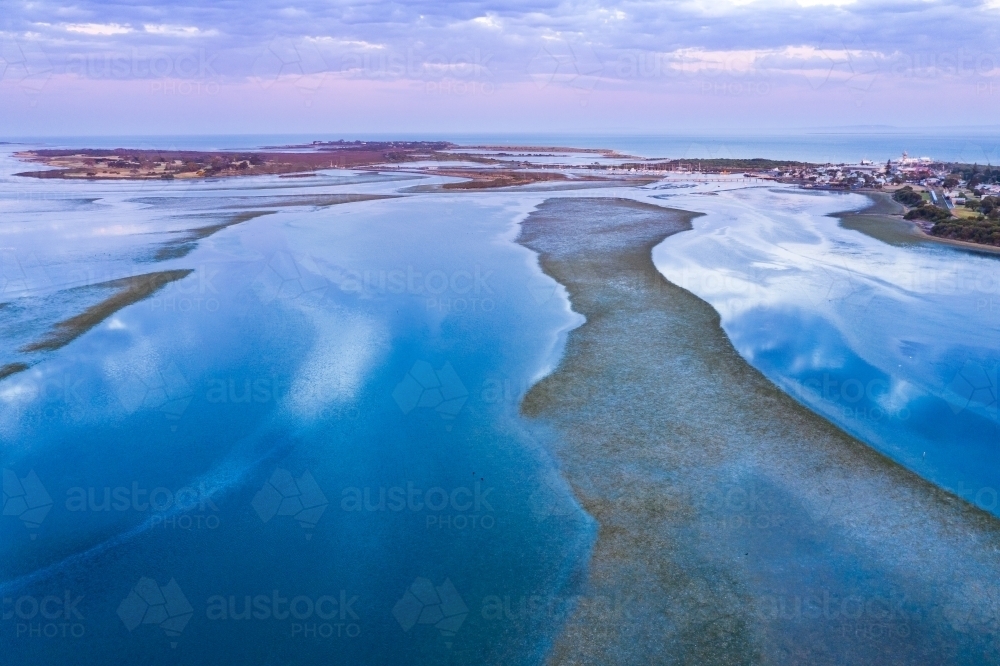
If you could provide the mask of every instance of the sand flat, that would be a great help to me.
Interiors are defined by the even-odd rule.
[[[548,200],[524,221],[519,242],[539,252],[542,269],[568,288],[573,307],[588,321],[570,334],[560,368],[529,391],[522,412],[553,427],[561,436],[556,453],[580,503],[601,524],[582,600],[550,653],[550,663],[831,664],[994,663],[1000,656],[995,638],[1000,621],[1000,567],[992,555],[1000,546],[999,521],[935,487],[846,434],[775,387],[735,352],[710,305],[665,280],[652,265],[650,250],[666,236],[689,228],[690,213],[616,199]]]
[[[46,337],[22,347],[21,352],[50,351],[61,348],[123,308],[143,300],[170,283],[183,278],[192,273],[194,269],[177,269],[148,273],[99,283],[93,287],[114,290],[113,294],[88,308],[84,312],[57,323]]]

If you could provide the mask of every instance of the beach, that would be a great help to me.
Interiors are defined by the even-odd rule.
[[[984,663],[1000,657],[994,642],[997,563],[989,554],[1000,546],[1000,532],[995,519],[920,479],[802,406],[744,362],[720,327],[718,315],[709,305],[664,279],[653,265],[649,253],[664,237],[686,230],[692,214],[613,199],[549,201],[525,220],[519,242],[539,252],[542,269],[567,288],[574,309],[588,320],[571,334],[557,371],[530,389],[522,412],[562,434],[556,455],[579,501],[600,525],[582,600],[548,658],[552,664],[595,663],[809,663]]]

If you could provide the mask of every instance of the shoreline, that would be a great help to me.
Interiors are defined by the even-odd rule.
[[[334,168],[352,169],[386,163],[406,163],[442,154],[450,144],[419,142],[354,142],[350,143],[318,144],[305,151],[296,146],[238,151],[202,150],[162,150],[118,147],[110,149],[34,149],[15,152],[14,157],[24,162],[42,164],[53,169],[48,171],[29,171],[13,174],[17,176],[45,179],[134,181],[139,180],[187,180],[258,175],[296,176]]]
[[[29,150],[13,153],[16,158],[27,163],[39,163],[52,168],[46,171],[24,171],[13,175],[28,178],[94,181],[202,180],[267,175],[276,175],[280,178],[306,178],[315,176],[317,172],[336,168],[371,171],[390,171],[402,169],[427,176],[444,176],[465,179],[441,185],[444,190],[484,190],[579,180],[599,182],[608,178],[590,175],[575,179],[555,168],[542,164],[530,164],[505,159],[503,154],[454,153],[449,151],[460,146],[429,146],[415,141],[403,147],[374,144],[331,148],[321,146],[310,152],[283,152],[279,149],[236,152],[208,151],[166,151],[130,149]],[[417,162],[444,162],[456,160],[467,162],[468,166],[449,166],[431,169],[406,165]],[[616,157],[612,150],[575,151]]]
[[[916,222],[904,219],[901,214],[904,209],[903,205],[893,201],[889,193],[870,190],[861,190],[856,192],[868,198],[873,202],[871,206],[858,210],[834,213],[829,215],[843,222],[847,219],[872,218],[867,225],[862,219],[860,224],[844,227],[860,231],[883,242],[906,241],[898,234],[880,234],[876,226],[881,222],[893,226],[904,225],[913,242],[923,241],[936,244],[946,245],[959,249],[991,255],[1000,255],[1000,247],[940,237],[928,233]]]
[[[619,167],[655,168],[664,165],[693,162],[726,170],[762,168],[772,164],[818,166],[812,163],[755,158],[739,159],[666,160],[635,158],[612,149],[529,146],[461,145],[448,142],[407,141],[339,142],[271,146],[243,151],[162,150],[121,148],[107,149],[33,149],[13,153],[16,158],[27,163],[40,163],[52,168],[46,171],[24,171],[13,175],[26,178],[98,181],[197,180],[276,174],[279,178],[309,178],[321,171],[336,168],[379,171],[405,168],[412,173],[465,179],[432,187],[440,190],[477,191],[523,187],[549,183],[614,181],[606,177],[590,176],[574,179],[550,165],[511,158],[551,152],[598,155],[621,160],[638,159],[636,163],[622,162]],[[914,238],[990,254],[1000,254],[1000,247],[933,236],[915,222],[905,221],[911,224]],[[875,200],[888,194],[874,189],[853,190],[823,185],[808,185],[800,181],[796,186],[802,190],[855,192]],[[437,168],[405,167],[410,162],[467,160],[471,166]],[[637,186],[652,182],[645,171],[633,177]],[[848,211],[844,215],[857,215],[865,211]],[[485,169],[475,167],[476,162],[490,167]]]
[[[549,199],[524,220],[518,242],[539,253],[541,269],[567,288],[574,309],[588,321],[569,333],[564,357],[554,372],[530,389],[520,407],[527,418],[540,420],[562,435],[554,453],[580,504],[600,525],[580,603],[553,644],[548,663],[647,663],[655,653],[658,663],[927,663],[979,663],[998,658],[990,600],[999,594],[1000,565],[987,555],[1000,547],[1000,522],[913,474],[796,402],[743,360],[729,342],[711,306],[663,278],[652,263],[651,250],[667,236],[689,229],[694,214],[621,199]],[[857,599],[899,600],[886,633],[875,637],[857,630],[858,621],[802,608]]]

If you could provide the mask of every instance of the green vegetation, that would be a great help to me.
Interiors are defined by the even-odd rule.
[[[981,184],[994,183],[1000,182],[1000,168],[994,168],[989,166],[983,167],[976,165],[958,165],[952,169],[952,175],[961,177],[961,179],[967,182],[970,188],[974,188]]]
[[[991,196],[967,200],[965,207],[976,211],[980,214],[975,218],[966,217],[960,218],[953,217],[950,211],[927,202],[920,193],[914,191],[912,187],[906,186],[892,194],[894,200],[911,208],[903,217],[908,220],[926,220],[934,223],[929,233],[937,237],[967,242],[996,246],[1000,246],[1000,198]]]
[[[965,204],[966,208],[976,211],[980,214],[980,219],[1000,220],[1000,197],[991,196],[987,196],[980,199],[968,199]]]
[[[894,200],[911,208],[903,217],[908,220],[915,220],[920,219],[938,223],[953,217],[947,209],[931,204],[922,194],[915,191],[908,185],[893,193]]]
[[[908,220],[922,219],[935,222],[939,222],[950,219],[952,216],[948,210],[928,203],[922,203],[921,205],[912,209],[905,214],[904,218]]]
[[[968,199],[965,204],[966,209],[974,211],[979,214],[975,217],[967,217],[937,221],[931,230],[931,234],[939,237],[990,245],[1000,246],[1000,197],[987,196],[980,199]]]
[[[661,169],[676,170],[681,168],[690,169],[700,169],[704,171],[712,171],[727,170],[731,171],[744,170],[762,171],[774,169],[809,168],[818,166],[810,163],[793,161],[773,160],[760,158],[744,159],[705,159],[691,158],[665,161],[661,162],[624,163],[620,166],[625,168],[648,169]]]
[[[918,206],[924,203],[923,197],[909,186],[905,186],[893,194],[893,199],[898,202],[911,207]]]
[[[930,233],[935,236],[956,240],[996,246],[1000,246],[1000,222],[989,219],[965,220],[952,218],[945,221],[940,221],[935,224]]]

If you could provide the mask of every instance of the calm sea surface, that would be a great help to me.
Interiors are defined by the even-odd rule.
[[[269,177],[198,183],[82,183],[20,180],[12,146],[0,146],[0,365],[25,362],[31,368],[0,381],[0,465],[4,470],[4,514],[0,523],[0,596],[6,599],[0,641],[16,663],[433,663],[539,663],[573,604],[595,535],[595,525],[577,506],[546,451],[549,434],[519,417],[518,404],[528,387],[557,364],[567,331],[579,323],[560,286],[542,274],[532,253],[513,242],[519,220],[548,196],[624,196],[707,214],[656,248],[653,258],[664,276],[711,303],[740,354],[798,400],[923,476],[997,513],[997,372],[1000,331],[1000,263],[991,257],[932,245],[890,246],[840,226],[828,213],[865,206],[859,195],[812,194],[736,183],[670,184],[593,191],[407,194],[406,188],[441,180],[340,171],[294,181]],[[996,152],[997,138],[900,136],[812,135],[795,138],[453,137],[462,141],[590,145],[666,157],[764,157],[826,161],[888,158],[901,152],[985,163]],[[108,297],[108,280],[175,268],[194,272],[53,352],[20,352],[55,324]],[[47,145],[243,148],[335,137],[52,138]],[[158,261],[156,250],[247,210],[270,213],[189,243],[188,253]],[[317,196],[343,193],[397,197],[325,206]]]
[[[654,250],[654,261],[666,278],[705,299],[720,313],[723,327],[741,355],[782,388],[820,414],[912,470],[993,513],[1000,513],[1000,432],[998,428],[998,364],[1000,360],[1000,257],[927,242],[893,246],[840,226],[831,213],[866,207],[869,201],[860,195],[816,194],[790,188],[716,188],[719,193],[711,197],[681,194],[665,198],[671,205],[708,213],[694,221],[694,232],[671,237]]]
[[[38,142],[53,146],[80,147],[142,147],[166,149],[245,149],[267,146],[310,143],[317,140],[447,140],[462,144],[561,146],[592,148],[609,148],[641,157],[684,159],[706,159],[761,158],[815,162],[852,163],[865,159],[881,162],[898,158],[905,150],[911,157],[927,156],[937,160],[1000,165],[1000,129],[911,130],[892,128],[866,130],[834,129],[799,130],[782,133],[741,134],[728,132],[696,132],[672,135],[562,135],[519,133],[467,135],[286,135],[102,137],[70,137],[10,138],[9,141]]]
[[[173,186],[158,184],[20,183],[9,175],[20,166],[3,157],[1,184],[4,363],[27,362],[32,368],[0,382],[0,435],[5,499],[0,555],[3,599],[81,598],[78,615],[60,619],[70,637],[27,640],[56,621],[31,613],[31,600],[0,626],[6,653],[20,663],[373,663],[505,661],[536,664],[572,603],[572,577],[584,564],[595,531],[554,471],[538,433],[528,433],[518,414],[519,400],[532,381],[556,363],[566,329],[577,321],[553,281],[542,276],[531,253],[512,242],[516,220],[533,205],[514,196],[437,195],[330,206],[288,205],[283,195],[390,192],[413,184],[360,174],[293,181],[272,179]],[[57,352],[28,354],[17,351],[53,324],[105,297],[105,280],[174,268],[193,268],[193,274],[114,316]],[[278,211],[209,236],[186,256],[154,262],[156,247],[231,214],[266,204]],[[545,599],[545,614],[522,611],[528,598]]]

